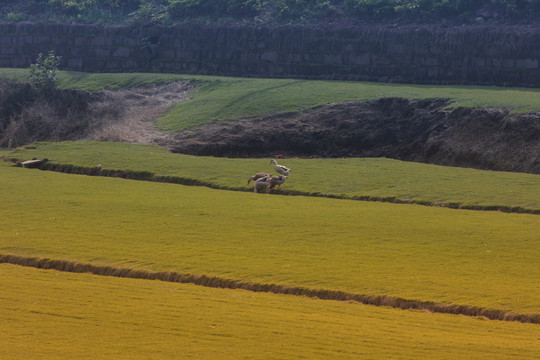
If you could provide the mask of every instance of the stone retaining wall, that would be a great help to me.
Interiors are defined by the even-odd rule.
[[[53,50],[62,57],[62,68],[90,72],[170,72],[240,76],[359,80],[437,84],[473,84],[540,87],[540,29],[532,27],[490,27],[484,26],[444,28],[414,26],[404,27],[362,27],[341,29],[329,28],[325,29],[296,25],[271,27],[235,26],[227,25],[160,27],[141,27],[20,23],[0,25],[0,67],[27,67],[34,62],[38,53]]]

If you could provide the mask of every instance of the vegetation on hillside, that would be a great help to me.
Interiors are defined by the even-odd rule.
[[[61,58],[60,56],[56,56],[52,49],[45,57],[42,53],[39,54],[35,64],[31,64],[28,78],[35,86],[46,92],[56,87],[58,83],[57,74]]]
[[[37,21],[96,23],[149,23],[172,24],[195,22],[268,23],[274,24],[285,23],[300,23],[307,24],[330,23],[351,24],[365,22],[375,22],[408,23],[412,22],[445,23],[536,23],[540,17],[540,1],[536,0],[34,0],[30,1],[6,0],[0,7],[0,19],[4,22]]]
[[[381,156],[446,165],[538,173],[538,163],[527,154],[535,153],[538,114],[522,115],[516,113],[536,112],[540,110],[540,98],[538,89],[439,86],[275,79],[252,79],[170,74],[94,74],[59,71],[58,86],[51,97],[42,97],[37,87],[23,82],[27,72],[23,69],[0,69],[0,76],[8,78],[0,81],[0,146],[12,148],[38,141],[54,141],[83,139],[137,142],[160,145],[177,152],[201,155],[259,157],[279,153],[289,156],[315,156],[332,157],[355,156]],[[437,135],[425,140],[424,134],[437,122],[444,123],[443,118],[457,116],[475,121],[457,122],[451,119],[444,131],[450,138],[442,144]],[[257,135],[267,122],[264,118],[281,114],[282,120],[273,121],[267,135]],[[344,136],[336,133],[350,122],[358,125]],[[218,127],[228,127],[235,120],[234,131],[219,131]],[[183,130],[197,131],[185,141]],[[371,142],[374,138],[385,139],[384,146]],[[416,121],[426,116],[434,116],[433,121]],[[269,138],[281,133],[278,144]],[[404,118],[410,119],[410,125],[399,125]],[[216,130],[224,134],[208,140]],[[316,134],[324,128],[329,129],[324,136]],[[463,148],[469,149],[465,157],[460,155]],[[467,134],[462,138],[451,137],[458,133]],[[363,130],[368,122],[374,130]],[[159,131],[151,126],[156,119]],[[431,149],[427,158],[422,149]],[[211,149],[198,143],[213,144]],[[309,121],[309,126],[297,125]],[[464,109],[471,107],[490,109]],[[479,136],[469,135],[470,131]]]
[[[301,111],[329,103],[336,103],[353,100],[370,100],[385,97],[397,97],[411,99],[446,98],[451,101],[451,107],[498,107],[510,109],[517,113],[540,112],[540,91],[536,89],[457,86],[442,86],[333,81],[241,78],[195,75],[146,73],[90,73],[66,71],[58,71],[58,88],[86,90],[94,92],[105,89],[117,90],[165,83],[175,81],[184,81],[195,87],[193,100],[175,104],[169,112],[158,121],[158,125],[162,130],[173,131],[196,127],[209,122],[236,119],[244,117],[267,115],[276,113]],[[26,69],[14,69],[0,68],[0,77],[19,82],[23,82],[27,73]]]

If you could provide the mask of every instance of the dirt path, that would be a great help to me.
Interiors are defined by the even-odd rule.
[[[99,128],[88,135],[88,140],[127,142],[145,144],[153,144],[162,143],[168,138],[168,134],[156,129],[155,122],[160,116],[167,111],[172,104],[180,102],[190,98],[190,94],[192,90],[190,86],[182,82],[175,82],[170,84],[117,91],[104,91],[105,95],[102,106],[106,106],[106,103],[113,104],[122,104],[122,110],[116,118],[111,118]]]

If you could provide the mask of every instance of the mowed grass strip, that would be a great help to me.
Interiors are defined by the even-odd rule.
[[[95,74],[59,71],[59,86],[89,90],[112,89],[123,89],[135,86],[143,86],[175,81],[186,81],[197,87],[193,99],[177,104],[157,122],[161,130],[174,131],[195,127],[214,121],[231,120],[252,116],[258,116],[289,112],[303,111],[317,106],[353,100],[371,100],[384,97],[397,97],[411,99],[446,98],[452,101],[452,107],[504,107],[520,113],[540,111],[540,90],[525,88],[508,88],[465,86],[438,86],[374,83],[346,81],[327,81],[243,78],[192,75],[184,74],[121,73],[117,74]],[[22,80],[28,76],[28,70],[3,68],[0,72],[0,77]]]
[[[376,200],[411,202],[444,206],[490,209],[502,208],[507,211],[540,211],[540,175],[517,173],[486,171],[453,167],[447,167],[379,158],[319,159],[304,159],[292,158],[278,161],[294,170],[283,187],[283,192],[296,192],[321,196],[335,196],[345,198],[360,198]],[[39,143],[13,150],[0,152],[4,157],[25,160],[36,158],[47,158],[52,163],[92,168],[101,163],[103,170],[124,170],[150,173],[147,177],[176,177],[193,180],[220,188],[251,190],[246,181],[255,172],[277,173],[268,159],[236,159],[192,156],[170,153],[158,147],[128,144],[78,141],[80,142]]]
[[[215,190],[205,188],[64,174],[4,166],[0,166],[2,208],[0,215],[0,253],[42,257],[126,268],[198,274],[257,283],[267,283],[343,291],[356,294],[385,295],[413,300],[464,305],[533,314],[540,313],[540,270],[538,266],[540,255],[540,221],[537,215],[468,211],[419,206],[301,197],[288,197]]]
[[[177,81],[184,81],[198,83],[196,79],[185,76],[174,74],[146,73],[90,73],[70,71],[58,71],[57,74],[59,88],[74,88],[91,91],[96,91],[105,89],[112,90],[128,89],[132,87],[136,87],[157,85]],[[29,73],[29,69],[11,68],[0,68],[0,78],[4,78],[16,81],[27,81]]]
[[[448,98],[452,103],[449,107],[501,107],[524,113],[540,110],[540,89],[504,88],[461,86],[436,86],[335,81],[324,81],[277,79],[209,78],[196,89],[193,99],[177,104],[158,121],[159,128],[168,131],[176,131],[195,127],[214,121],[231,120],[246,117],[268,115],[287,112],[300,112],[317,106],[354,100],[372,100],[385,97],[396,97],[416,100],[431,98]]]
[[[0,358],[5,359],[84,359],[88,358],[115,359],[168,359],[172,358],[193,359],[356,359],[360,358],[379,359],[534,359],[540,351],[540,329],[539,325],[491,321],[467,317],[370,307],[352,303],[328,302],[313,299],[233,290],[213,289],[190,285],[65,273],[0,264],[0,303],[2,318],[0,325]]]

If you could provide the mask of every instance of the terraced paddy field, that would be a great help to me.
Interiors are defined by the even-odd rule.
[[[540,257],[540,222],[537,215],[459,210],[412,205],[403,205],[318,198],[278,196],[217,190],[199,187],[63,174],[12,167],[5,162],[0,168],[2,181],[0,192],[3,202],[0,220],[0,253],[57,259],[127,268],[197,274],[256,283],[275,283],[289,286],[342,291],[358,294],[393,296],[413,300],[473,306],[529,314],[540,314],[540,269],[537,262]]]
[[[540,175],[488,171],[431,165],[380,158],[313,159],[290,158],[279,161],[294,170],[283,187],[281,193],[368,199],[482,209],[498,209],[517,212],[527,211],[540,213]],[[138,173],[131,176],[149,180],[197,183],[223,189],[252,191],[246,184],[248,177],[257,172],[276,172],[268,159],[236,159],[192,156],[170,153],[159,147],[145,146],[131,144],[80,141],[56,143],[38,143],[12,150],[0,152],[0,156],[21,160],[28,160],[34,158],[48,159],[52,169],[105,175],[109,171],[117,170]],[[96,172],[94,167],[100,163],[102,171]],[[70,165],[64,167],[53,164]]]
[[[199,286],[145,280],[125,279],[34,269],[0,263],[0,288],[10,290],[0,292],[0,358],[8,360],[21,359],[83,359],[87,358],[116,359],[217,359],[406,359],[534,359],[540,351],[540,329],[539,325],[487,320],[462,316],[434,314],[291,296],[256,293],[240,290],[212,289]]]
[[[72,174],[25,169],[0,160],[0,263],[13,260],[26,266],[0,264],[0,306],[0,359],[124,358],[265,359],[389,359],[536,359],[540,350],[540,217],[540,175],[472,170],[381,159],[279,159],[294,172],[276,194],[305,196],[279,196],[254,193],[245,180],[255,172],[274,172],[267,159],[229,159],[171,154],[160,148],[128,144],[80,142],[38,143],[0,153],[6,159],[48,158],[45,168]],[[162,74],[90,74],[61,72],[61,86],[92,90],[129,88],[181,80],[194,87],[193,99],[175,105],[157,122],[162,130],[187,129],[209,122],[289,111],[296,112],[333,102],[391,97],[418,99],[437,97],[450,99],[450,106],[506,107],[517,113],[540,110],[538,90],[423,86],[286,80],[242,79]],[[415,311],[363,305],[359,299],[372,299],[371,303],[393,306],[391,300],[429,310]],[[126,277],[154,278],[163,273],[167,280],[184,279],[207,286]],[[26,71],[0,69],[0,76],[23,79]],[[533,323],[487,320],[488,316]],[[436,313],[446,308],[467,316]],[[26,267],[55,266],[64,272]],[[123,278],[65,271],[95,272]],[[134,181],[111,176],[151,181]]]
[[[519,113],[540,111],[539,89],[468,86],[437,86],[375,83],[344,81],[323,81],[284,79],[264,79],[168,74],[129,73],[125,74],[97,74],[66,71],[60,71],[58,75],[60,87],[75,88],[93,91],[104,89],[123,89],[136,86],[152,85],[175,81],[183,81],[192,84],[195,89],[192,100],[176,104],[158,120],[158,128],[167,131],[175,131],[199,126],[206,123],[252,116],[259,116],[287,112],[295,112],[330,103],[337,103],[352,100],[369,100],[385,97],[395,97],[411,99],[446,98],[452,102],[451,107],[504,107]],[[27,69],[0,68],[0,77],[18,80],[25,80],[29,74]]]

